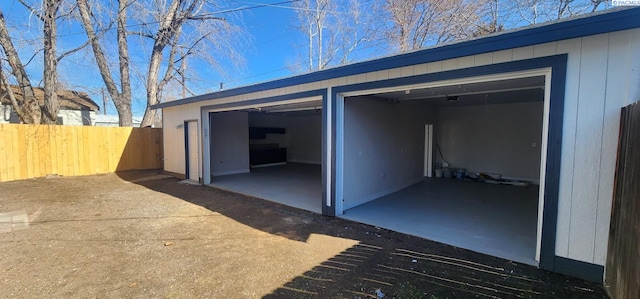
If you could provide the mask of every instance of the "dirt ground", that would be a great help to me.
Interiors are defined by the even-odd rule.
[[[384,293],[384,298],[607,298],[603,288],[598,285],[426,240],[336,218],[327,217],[260,200],[214,189],[210,187],[181,184],[175,178],[164,178],[157,173],[148,171],[69,178],[47,178],[0,183],[0,220],[13,215],[13,226],[0,226],[0,298],[377,298],[376,291]]]

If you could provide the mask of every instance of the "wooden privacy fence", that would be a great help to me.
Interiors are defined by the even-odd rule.
[[[611,221],[606,268],[605,282],[613,299],[637,299],[640,293],[640,103],[636,103],[626,107],[622,111],[619,147]]]
[[[52,174],[67,176],[76,176],[139,169],[153,169],[162,168],[162,129],[148,128],[74,126],[0,124],[0,182],[40,177]]]

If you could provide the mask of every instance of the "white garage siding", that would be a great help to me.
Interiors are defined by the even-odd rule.
[[[557,53],[569,53],[568,60],[563,129],[562,158],[561,166],[556,249],[556,255],[600,265],[605,265],[608,237],[619,126],[620,108],[640,99],[640,72],[638,54],[640,50],[640,29],[625,31],[557,42]]]
[[[180,174],[185,174],[185,149],[184,122],[190,120],[200,120],[200,109],[198,103],[193,104],[170,107],[163,109],[163,134],[164,166],[164,171]],[[201,121],[198,121],[198,133],[201,132]],[[199,161],[203,161],[201,149],[199,152]],[[199,165],[199,177],[202,177],[201,165]]]
[[[564,110],[562,154],[555,255],[604,266],[606,255],[619,123],[620,108],[640,99],[640,29],[627,30],[524,47],[440,61],[360,74],[206,101],[164,108],[165,144],[165,170],[184,174],[184,157],[183,130],[171,129],[185,120],[199,118],[201,106],[245,101],[351,84],[369,82],[514,61],[561,54],[568,54]]]

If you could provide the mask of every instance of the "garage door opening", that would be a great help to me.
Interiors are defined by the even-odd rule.
[[[245,108],[231,111],[209,112],[210,126],[210,158],[211,186],[268,200],[322,214],[322,181],[321,177],[322,149],[322,101],[312,101]]]
[[[342,217],[418,236],[475,251],[533,265],[538,265],[540,220],[539,213],[543,204],[540,183],[544,181],[545,125],[545,102],[547,98],[547,77],[543,75],[491,79],[439,85],[402,87],[387,91],[369,92],[345,96],[343,102],[342,161]],[[428,154],[431,153],[433,171],[425,170]],[[425,139],[432,135],[432,147],[427,149]],[[433,125],[433,134],[424,131],[428,124]]]

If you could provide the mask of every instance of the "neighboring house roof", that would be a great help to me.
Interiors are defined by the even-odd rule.
[[[119,124],[119,116],[117,115],[108,115],[96,114],[94,119],[96,124],[115,124],[115,125]],[[138,117],[134,116],[133,118],[132,116],[132,123],[135,125],[139,125],[142,121],[142,117]]]
[[[152,109],[169,107],[257,92],[353,75],[445,60],[503,50],[599,34],[636,28],[640,28],[640,8],[618,8],[603,11],[515,29],[489,35],[469,40],[465,40],[406,53],[351,64],[276,80],[200,95],[179,100],[161,103],[151,106]]]
[[[59,108],[65,110],[85,110],[96,111],[100,109],[99,105],[92,100],[87,93],[70,90],[57,90]],[[40,105],[43,105],[44,101],[44,89],[42,88],[34,87],[34,93]],[[0,88],[0,103],[3,105],[10,105],[10,101],[4,88]],[[16,98],[21,99],[23,96],[22,90],[17,85],[12,85],[11,88]]]

